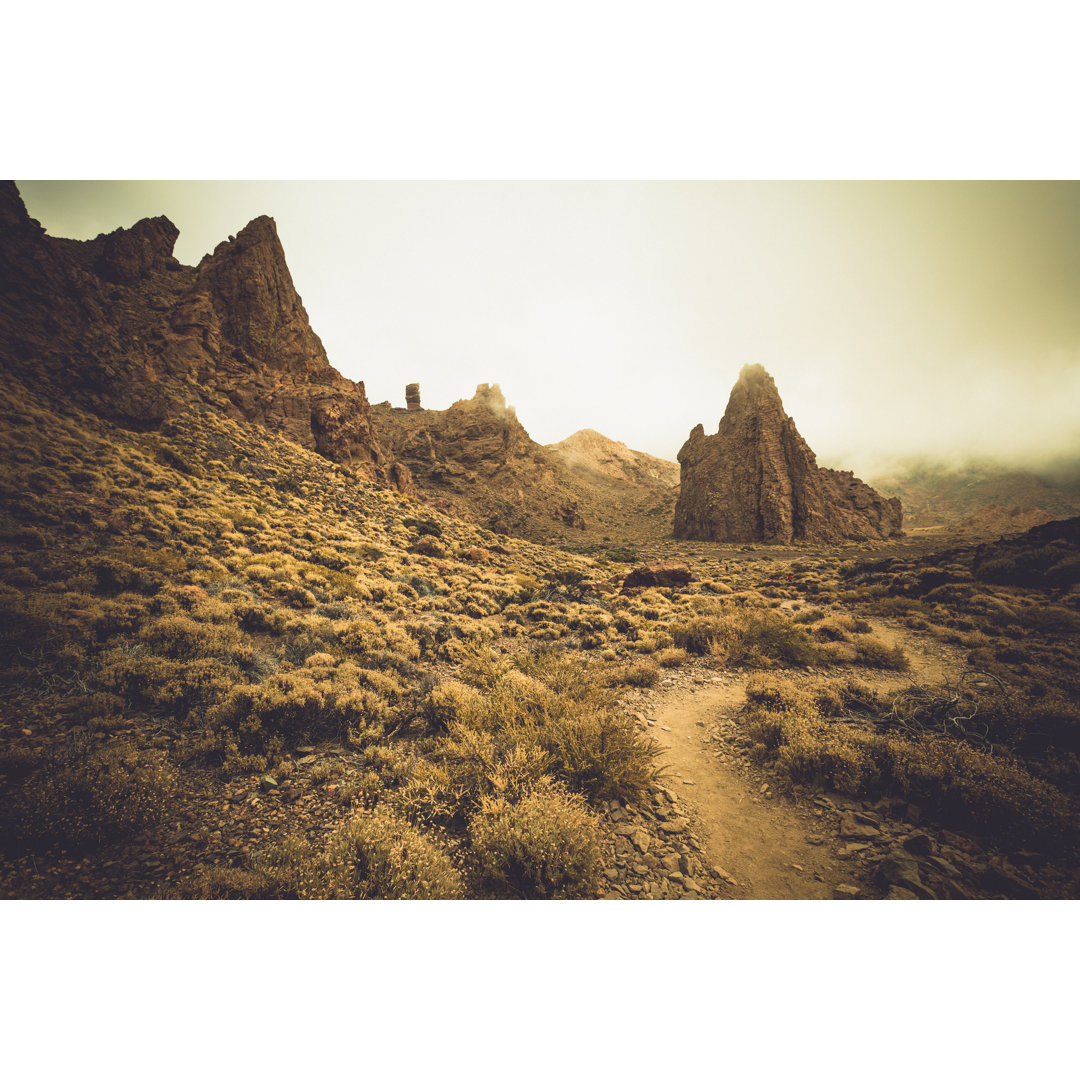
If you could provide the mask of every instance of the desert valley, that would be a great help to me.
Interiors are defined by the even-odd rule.
[[[671,462],[587,428],[549,445],[534,441],[495,381],[470,387],[446,410],[424,407],[424,388],[403,371],[398,400],[370,403],[364,385],[339,374],[310,323],[271,217],[258,217],[191,267],[173,257],[177,226],[160,216],[84,241],[50,236],[31,218],[14,182],[0,184],[0,642],[0,895],[6,898],[269,899],[1060,899],[1080,892],[1080,473],[929,464],[868,477],[821,466],[764,365],[734,363],[728,400],[699,400],[700,421]]]

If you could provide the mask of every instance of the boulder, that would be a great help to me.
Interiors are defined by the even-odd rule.
[[[686,586],[691,581],[691,571],[686,563],[673,560],[662,560],[639,566],[629,572],[623,580],[623,589],[656,587],[669,588]]]
[[[866,820],[860,820],[853,811],[848,810],[841,814],[839,824],[839,836],[848,839],[870,839],[880,836],[880,829]]]

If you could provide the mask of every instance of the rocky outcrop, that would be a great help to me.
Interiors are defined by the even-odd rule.
[[[373,406],[372,414],[379,442],[410,470],[418,494],[440,510],[504,533],[540,540],[559,539],[582,542],[581,532],[595,534],[598,543],[614,543],[612,536],[658,538],[666,534],[675,495],[676,465],[634,451],[595,432],[581,432],[554,446],[541,446],[530,437],[498,385],[480,384],[471,398],[457,401],[447,409],[412,409],[408,392],[406,408],[394,408],[388,401]]]
[[[479,384],[473,397],[457,401],[446,410],[392,408],[387,402],[374,406],[373,415],[379,440],[411,473],[419,490],[438,508],[501,532],[522,535],[544,535],[565,524],[568,505],[576,513],[573,501],[542,448],[532,440],[505,399],[499,385]],[[570,528],[581,528],[576,522],[569,522]]]
[[[259,216],[194,267],[182,266],[171,254],[179,231],[166,217],[151,218],[85,242],[51,237],[27,213],[14,183],[0,182],[0,353],[5,369],[116,422],[135,428],[151,428],[196,401],[215,404],[236,420],[259,423],[332,460],[350,464],[369,477],[406,490],[409,472],[384,451],[375,434],[363,383],[353,383],[332,368],[295,289],[273,219]]]
[[[419,383],[411,383],[406,385],[405,391],[406,407],[408,411],[419,411],[421,407],[420,388]]]
[[[894,536],[901,533],[902,513],[899,499],[885,499],[851,473],[822,468],[785,411],[774,382],[760,364],[743,367],[715,436],[706,436],[698,424],[680,451],[681,487],[675,510],[675,538],[736,542],[790,543],[794,541],[829,543],[845,540]]]

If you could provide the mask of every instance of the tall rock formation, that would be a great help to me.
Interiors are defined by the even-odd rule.
[[[743,367],[715,436],[705,436],[702,424],[695,428],[677,456],[681,467],[681,488],[675,511],[674,535],[678,538],[733,542],[830,543],[848,539],[889,537],[901,534],[902,512],[899,499],[885,499],[851,473],[817,467],[815,456],[784,409],[774,382],[760,364]]]
[[[28,215],[14,182],[0,182],[0,356],[4,369],[115,422],[135,428],[150,428],[196,402],[215,405],[237,420],[259,423],[334,461],[348,463],[372,479],[408,489],[409,473],[382,448],[375,434],[363,383],[354,383],[332,368],[293,284],[273,219],[259,216],[192,268],[181,265],[171,254],[179,231],[166,217],[148,219],[88,241],[52,238]]]

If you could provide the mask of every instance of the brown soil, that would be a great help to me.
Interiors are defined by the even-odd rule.
[[[822,831],[816,827],[812,811],[771,800],[752,779],[749,767],[720,759],[704,743],[705,726],[723,714],[733,712],[742,702],[746,677],[738,676],[696,689],[659,695],[653,715],[655,722],[651,732],[665,748],[670,784],[694,809],[709,860],[733,879],[724,893],[734,899],[832,899],[832,885],[852,881],[838,866]]]

